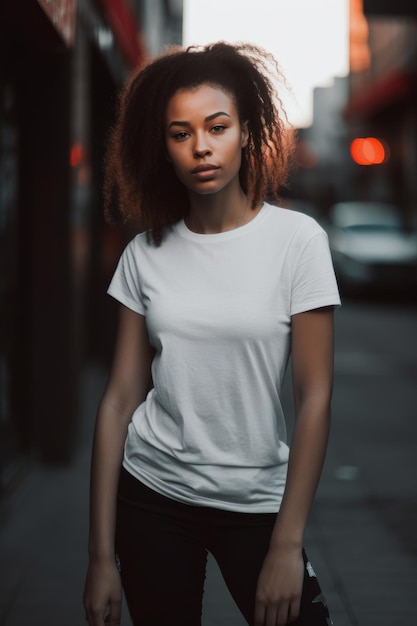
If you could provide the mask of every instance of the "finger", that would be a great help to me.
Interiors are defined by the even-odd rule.
[[[103,626],[104,623],[103,612],[102,610],[92,610],[92,609],[87,611],[86,616],[87,621],[89,626]]]
[[[289,612],[289,603],[284,601],[279,605],[276,617],[276,625],[279,626],[285,626],[288,624]]]
[[[300,612],[300,610],[301,598],[297,598],[299,599],[293,601],[290,606],[289,611],[289,623],[295,622],[298,617]]]
[[[265,605],[260,602],[256,602],[255,605],[254,622],[254,626],[264,626],[265,622],[266,613],[266,609]]]
[[[89,609],[86,611],[85,617],[88,624],[88,626],[96,626],[97,623],[98,625],[98,621],[96,621],[95,614],[93,610]]]
[[[112,601],[111,604],[110,608],[110,612],[108,616],[108,622],[109,626],[120,626],[121,618],[121,601]]]
[[[277,613],[277,607],[276,607],[272,605],[268,607],[267,606],[265,622],[265,626],[277,626],[278,623],[277,620],[278,611]]]

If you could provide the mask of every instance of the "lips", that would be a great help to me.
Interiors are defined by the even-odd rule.
[[[211,164],[201,164],[192,170],[192,174],[199,174],[205,172],[210,172],[219,169],[219,167]]]

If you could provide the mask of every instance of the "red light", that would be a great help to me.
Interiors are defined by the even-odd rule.
[[[83,161],[85,156],[85,151],[83,145],[80,143],[76,143],[71,147],[70,156],[70,164],[72,167],[76,167],[80,165]]]
[[[352,141],[350,148],[351,156],[356,163],[360,165],[373,165],[380,164],[386,161],[388,157],[388,151],[381,140],[372,137],[365,138],[357,138]]]

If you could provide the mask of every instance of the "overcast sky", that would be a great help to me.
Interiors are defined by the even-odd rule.
[[[184,0],[184,45],[207,43],[221,39],[232,41],[250,41],[261,45],[273,53],[280,65],[294,94],[283,98],[291,122],[297,126],[309,126],[312,118],[312,89],[316,86],[329,86],[334,76],[345,76],[348,72],[348,0]]]

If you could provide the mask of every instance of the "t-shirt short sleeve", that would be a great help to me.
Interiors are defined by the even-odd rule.
[[[291,315],[326,306],[340,306],[340,297],[335,275],[326,232],[320,228],[308,241],[302,250],[296,263],[292,282],[291,299]]]
[[[135,241],[133,240],[125,249],[120,259],[107,291],[107,293],[127,307],[139,314],[144,315],[145,311],[140,286],[140,275],[138,269],[137,261],[135,258]]]

